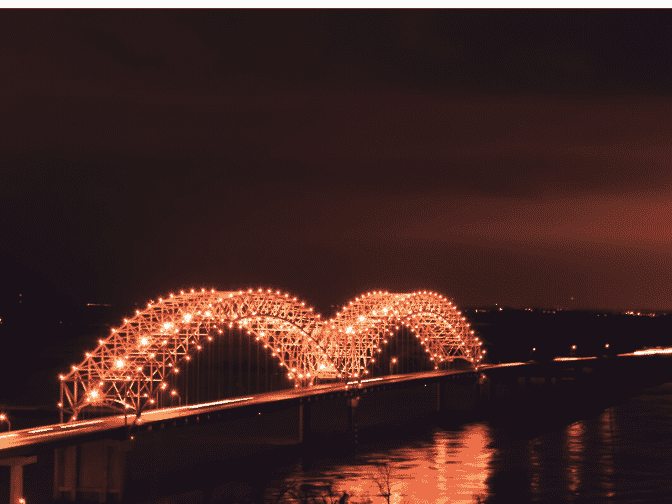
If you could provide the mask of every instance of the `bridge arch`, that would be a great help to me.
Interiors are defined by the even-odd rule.
[[[367,373],[369,365],[394,333],[404,324],[416,337],[437,370],[443,363],[459,359],[465,360],[477,367],[483,357],[481,350],[482,343],[464,316],[450,300],[435,292],[421,291],[410,293],[394,293],[375,291],[364,294],[347,303],[335,316],[323,325],[322,346],[328,349],[336,368],[345,376],[357,378]]]
[[[86,359],[66,375],[61,375],[61,400],[58,406],[73,418],[86,406],[101,406],[139,411],[153,406],[159,394],[167,392],[171,378],[179,374],[183,366],[212,339],[235,325],[263,344],[282,368],[286,368],[289,379],[322,376],[336,377],[338,373],[329,356],[319,342],[320,315],[305,303],[287,293],[271,290],[221,291],[203,290],[195,292],[172,294],[167,298],[152,302],[118,327],[113,329],[107,338],[99,340],[99,345],[94,351],[86,354]]]
[[[309,383],[316,377],[326,378],[361,379],[387,340],[403,325],[413,332],[437,370],[445,362],[463,358],[476,367],[482,358],[481,343],[465,318],[448,299],[438,293],[423,291],[407,293],[370,292],[351,301],[331,319],[324,321],[305,303],[287,293],[272,290],[220,291],[202,291],[176,294],[149,304],[111,332],[85,360],[66,375],[61,375],[61,410],[76,419],[80,411],[88,406],[103,406],[136,412],[156,406],[158,396],[167,392],[170,382],[193,355],[228,328],[236,326],[263,344],[296,384]]]

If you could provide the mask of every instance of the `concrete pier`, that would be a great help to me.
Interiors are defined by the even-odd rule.
[[[10,466],[10,478],[9,501],[12,504],[25,504],[23,470],[25,465],[37,463],[37,456],[22,457],[16,457],[4,459],[0,459],[0,466]]]
[[[108,497],[113,496],[118,503],[123,500],[125,455],[131,448],[131,443],[114,440],[104,440],[54,449],[54,486],[53,497],[55,501],[64,498],[71,501],[84,500],[107,502]]]

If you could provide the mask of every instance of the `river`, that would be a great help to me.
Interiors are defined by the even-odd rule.
[[[272,502],[278,500],[278,491],[288,487],[296,495],[309,494],[312,486],[315,494],[331,485],[334,494],[349,493],[351,501],[386,502],[377,483],[390,483],[390,502],[397,504],[421,502],[442,503],[507,502],[672,502],[672,382],[651,389],[618,405],[610,407],[598,415],[531,437],[506,428],[493,427],[487,422],[469,423],[449,429],[434,425],[415,435],[392,441],[380,441],[360,446],[355,454],[339,459],[316,459],[307,466],[298,459],[280,480],[271,481],[264,497]]]
[[[291,502],[332,503],[346,492],[350,503],[384,503],[388,500],[380,493],[389,493],[390,503],[431,503],[612,502],[672,502],[672,382],[651,388],[595,414],[570,424],[540,425],[533,430],[496,426],[484,421],[445,426],[434,421],[406,430],[396,437],[362,441],[355,449],[329,449],[306,457],[298,447],[285,447],[266,454],[212,466],[199,489],[188,492],[164,491],[163,496],[146,501],[163,504],[202,503],[265,503]]]

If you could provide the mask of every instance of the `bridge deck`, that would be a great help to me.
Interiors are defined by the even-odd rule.
[[[170,422],[180,419],[225,411],[233,412],[239,410],[242,415],[247,407],[281,409],[285,404],[289,407],[293,402],[315,399],[335,394],[353,393],[361,387],[364,394],[369,389],[403,384],[412,386],[414,382],[434,382],[445,376],[474,374],[474,370],[462,369],[424,372],[367,379],[345,383],[319,385],[301,389],[289,389],[199,404],[165,408],[144,412],[136,424],[141,430],[153,425]],[[26,429],[0,434],[0,459],[30,453],[31,449],[46,444],[56,444],[74,439],[109,435],[109,431],[124,429],[136,420],[135,414],[126,415],[117,415]],[[516,368],[539,365],[533,362],[518,362],[493,365],[484,365],[479,367],[479,371],[496,370],[515,372]],[[585,361],[585,357],[556,358],[556,365],[570,364],[566,361]],[[623,361],[631,359],[641,359],[643,354],[619,354],[616,359]]]
[[[180,418],[217,412],[255,405],[268,405],[274,403],[288,402],[337,393],[344,393],[360,388],[358,381],[344,383],[319,385],[304,389],[289,389],[199,404],[157,409],[143,412],[137,424],[143,426],[175,420]],[[46,444],[122,428],[133,423],[136,414],[118,415],[45,426],[14,431],[0,435],[0,458],[7,457],[12,449]],[[436,379],[440,377],[475,372],[471,370],[447,370],[398,375],[361,380],[361,387],[366,388],[373,386],[385,385],[431,379]],[[525,363],[515,363],[520,366]],[[491,368],[500,366],[487,366]]]

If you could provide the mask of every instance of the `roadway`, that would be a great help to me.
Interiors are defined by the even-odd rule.
[[[265,404],[345,391],[366,386],[389,384],[464,373],[473,371],[464,369],[460,370],[446,370],[423,372],[366,379],[344,383],[318,385],[307,388],[289,389],[193,405],[178,406],[145,411],[135,423],[139,425],[173,420],[198,414],[205,414],[238,408],[245,405]],[[126,416],[122,414],[94,419],[76,421],[8,432],[0,434],[0,460],[3,456],[3,450],[25,446],[61,441],[66,439],[118,429],[131,425],[136,419],[134,412]],[[480,370],[529,365],[534,362],[516,362],[491,365],[478,366]],[[648,355],[652,353],[671,353],[672,349],[655,349],[659,351],[645,353],[619,354],[619,357],[639,355]],[[596,359],[596,357],[565,357],[553,359],[557,361],[566,361]]]
[[[343,383],[315,385],[309,388],[287,389],[278,391],[222,400],[206,403],[150,410],[143,412],[136,423],[140,425],[171,420],[197,414],[205,414],[238,408],[244,405],[265,404],[324,394],[341,392],[370,385],[382,385],[463,373],[474,371],[466,369],[462,370],[434,371],[365,379]],[[94,419],[76,421],[8,432],[0,434],[0,459],[6,449],[60,441],[80,436],[118,429],[132,424],[136,419],[135,413],[131,413],[127,416],[122,414]],[[506,366],[504,365],[495,365],[493,366],[481,366],[481,369]],[[514,363],[514,365],[522,365],[526,363]]]

